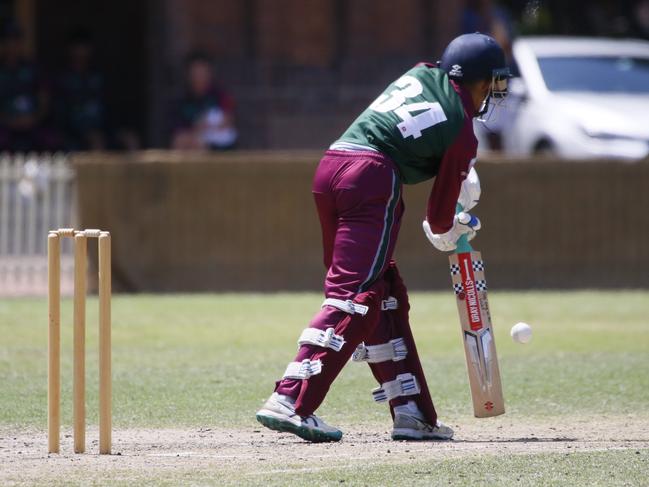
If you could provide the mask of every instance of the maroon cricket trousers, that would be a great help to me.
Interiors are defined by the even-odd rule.
[[[393,255],[404,207],[401,195],[401,182],[395,165],[390,159],[378,152],[359,152],[328,150],[320,162],[314,178],[313,192],[321,225],[325,266],[328,270],[324,287],[326,297],[347,300],[366,292],[381,279]],[[303,416],[310,414],[320,405],[330,386],[360,341],[368,339],[366,335],[380,330],[368,330],[356,333],[349,329],[344,339],[349,342],[339,353],[322,352],[326,357],[321,374],[311,377],[308,381],[297,379],[283,379],[277,383],[276,392],[299,399],[309,387],[308,406],[302,406],[298,400],[296,411]],[[324,306],[311,322],[309,326],[323,330],[338,325],[344,318],[346,313],[330,306]],[[294,361],[299,362],[305,359],[312,359],[317,352],[313,345],[302,345]]]

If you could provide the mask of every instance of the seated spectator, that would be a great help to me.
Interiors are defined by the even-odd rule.
[[[462,22],[461,29],[462,33],[482,32],[491,35],[503,49],[509,62],[512,58],[511,54],[512,42],[514,35],[511,17],[508,11],[491,0],[467,0],[465,8],[463,12],[461,22]]]
[[[649,39],[649,0],[638,0],[633,9],[633,13],[631,17],[632,27],[631,35],[645,39]]]
[[[511,64],[513,59],[512,50],[512,44],[514,35],[512,22],[509,12],[492,0],[467,0],[461,21],[461,29],[463,33],[482,32],[488,34],[494,38],[503,49],[512,73],[517,73],[517,68]],[[511,111],[513,100],[509,98],[498,103],[494,99],[488,113],[482,118],[486,123],[474,123],[474,129],[480,141],[480,150],[502,150],[502,134],[507,124],[511,122]]]
[[[202,149],[222,150],[234,147],[237,139],[237,133],[234,123],[234,103],[231,97],[215,83],[212,61],[202,53],[195,53],[189,56],[186,65],[186,93],[175,108],[173,120],[172,148],[181,150]]]
[[[58,77],[56,85],[56,111],[58,127],[63,133],[64,145],[67,150],[100,150],[106,148],[106,140],[104,88],[104,78],[95,68],[93,64],[94,46],[89,32],[79,29],[70,33],[67,44],[67,67]]]
[[[45,127],[46,119],[49,113],[50,95],[48,87],[35,65],[25,57],[22,31],[17,25],[12,23],[5,27],[2,40],[2,57],[0,61],[0,150],[18,151],[49,150],[56,148],[58,142],[53,132]]]

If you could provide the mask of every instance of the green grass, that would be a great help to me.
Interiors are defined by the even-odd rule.
[[[263,475],[263,485],[351,485],[381,485],[436,486],[461,485],[472,486],[542,486],[560,485],[609,486],[636,486],[647,485],[648,480],[646,475],[649,468],[649,450],[634,451],[599,452],[568,454],[513,455],[505,457],[486,455],[460,459],[422,462],[415,460],[408,464],[387,464],[380,466],[355,466],[352,474],[349,468],[333,468],[322,471],[301,473],[300,478],[289,481],[285,478],[274,479],[270,476]],[[233,486],[248,479],[242,478],[233,480]],[[385,479],[394,479],[392,483]]]
[[[119,296],[113,299],[113,335],[114,421],[116,427],[174,427],[206,425],[239,426],[250,424],[251,413],[270,392],[273,384],[295,352],[296,338],[320,303],[319,295],[269,295]],[[562,414],[610,413],[615,415],[649,410],[649,294],[640,292],[584,293],[492,293],[491,306],[509,412],[535,416],[555,415],[558,407]],[[43,300],[8,300],[0,304],[0,374],[4,388],[0,400],[0,426],[44,427],[46,416],[46,358],[47,348],[46,309]],[[454,300],[446,293],[414,295],[411,320],[427,373],[440,379],[433,392],[443,416],[470,414],[464,358]],[[371,400],[369,390],[375,386],[366,365],[350,363],[336,383],[323,410],[340,420],[385,419]],[[95,301],[88,304],[88,413],[94,422],[97,370]],[[70,301],[63,306],[62,367],[65,421],[70,422],[71,350]],[[508,336],[509,327],[519,320],[530,322],[536,335],[530,345],[515,345]]]
[[[334,464],[329,467],[306,471],[298,465],[293,475],[281,475],[274,471],[260,468],[245,471],[235,470],[222,475],[212,469],[177,468],[154,477],[147,470],[127,471],[116,466],[108,472],[80,466],[72,470],[62,479],[47,481],[49,486],[90,485],[109,485],[129,487],[135,485],[175,486],[184,485],[208,485],[231,486],[249,485],[294,487],[332,485],[357,486],[440,486],[527,487],[542,486],[635,487],[648,485],[647,474],[649,467],[649,450],[630,450],[621,451],[497,456],[489,454],[465,458],[422,462],[413,458],[409,463],[394,463],[387,461],[381,465],[359,465],[343,466]],[[288,463],[288,469],[294,466]]]
[[[114,428],[246,428],[254,426],[254,413],[296,352],[296,339],[322,300],[315,294],[228,294],[216,295],[118,296],[113,299],[113,350]],[[507,416],[520,421],[569,421],[573,418],[631,415],[649,420],[649,292],[636,291],[610,292],[581,292],[489,293],[507,404]],[[425,472],[461,472],[468,485],[511,485],[556,484],[607,485],[607,470],[597,467],[614,462],[621,467],[618,477],[640,471],[649,476],[646,452],[614,451],[585,453],[568,458],[561,455],[510,455],[503,459],[480,454],[474,459],[444,459],[435,464],[386,465],[351,474],[332,465],[331,471],[311,474],[315,482],[334,482],[344,471],[346,481],[386,486],[406,472],[413,484],[434,485],[434,475]],[[0,300],[0,431],[46,430],[47,305],[42,299]],[[455,425],[471,417],[470,401],[456,308],[452,293],[413,293],[411,322],[440,416]],[[360,424],[387,429],[388,417],[385,408],[375,406],[369,392],[375,385],[365,364],[349,364],[336,382],[320,411],[331,424]],[[88,424],[97,423],[96,299],[88,302]],[[71,425],[71,302],[63,304],[63,424]],[[526,346],[512,343],[508,329],[518,321],[527,321],[534,330],[534,340]],[[494,472],[493,483],[481,475],[484,468]],[[197,471],[195,481],[200,483],[203,475]]]

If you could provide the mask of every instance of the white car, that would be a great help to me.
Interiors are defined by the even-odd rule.
[[[505,100],[505,107],[496,108],[483,127],[478,121],[475,125],[482,143],[485,138],[485,129],[502,133],[502,150],[511,155],[548,154],[568,158],[643,158],[649,156],[649,42],[638,40],[622,40],[595,38],[525,37],[516,40],[513,46],[514,58],[521,76],[510,80],[510,94]]]

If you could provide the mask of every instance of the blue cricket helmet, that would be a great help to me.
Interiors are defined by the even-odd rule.
[[[451,79],[470,82],[480,80],[510,78],[510,73],[506,63],[504,51],[492,37],[478,32],[462,35],[452,40],[446,48],[438,65],[442,70],[446,71]]]

